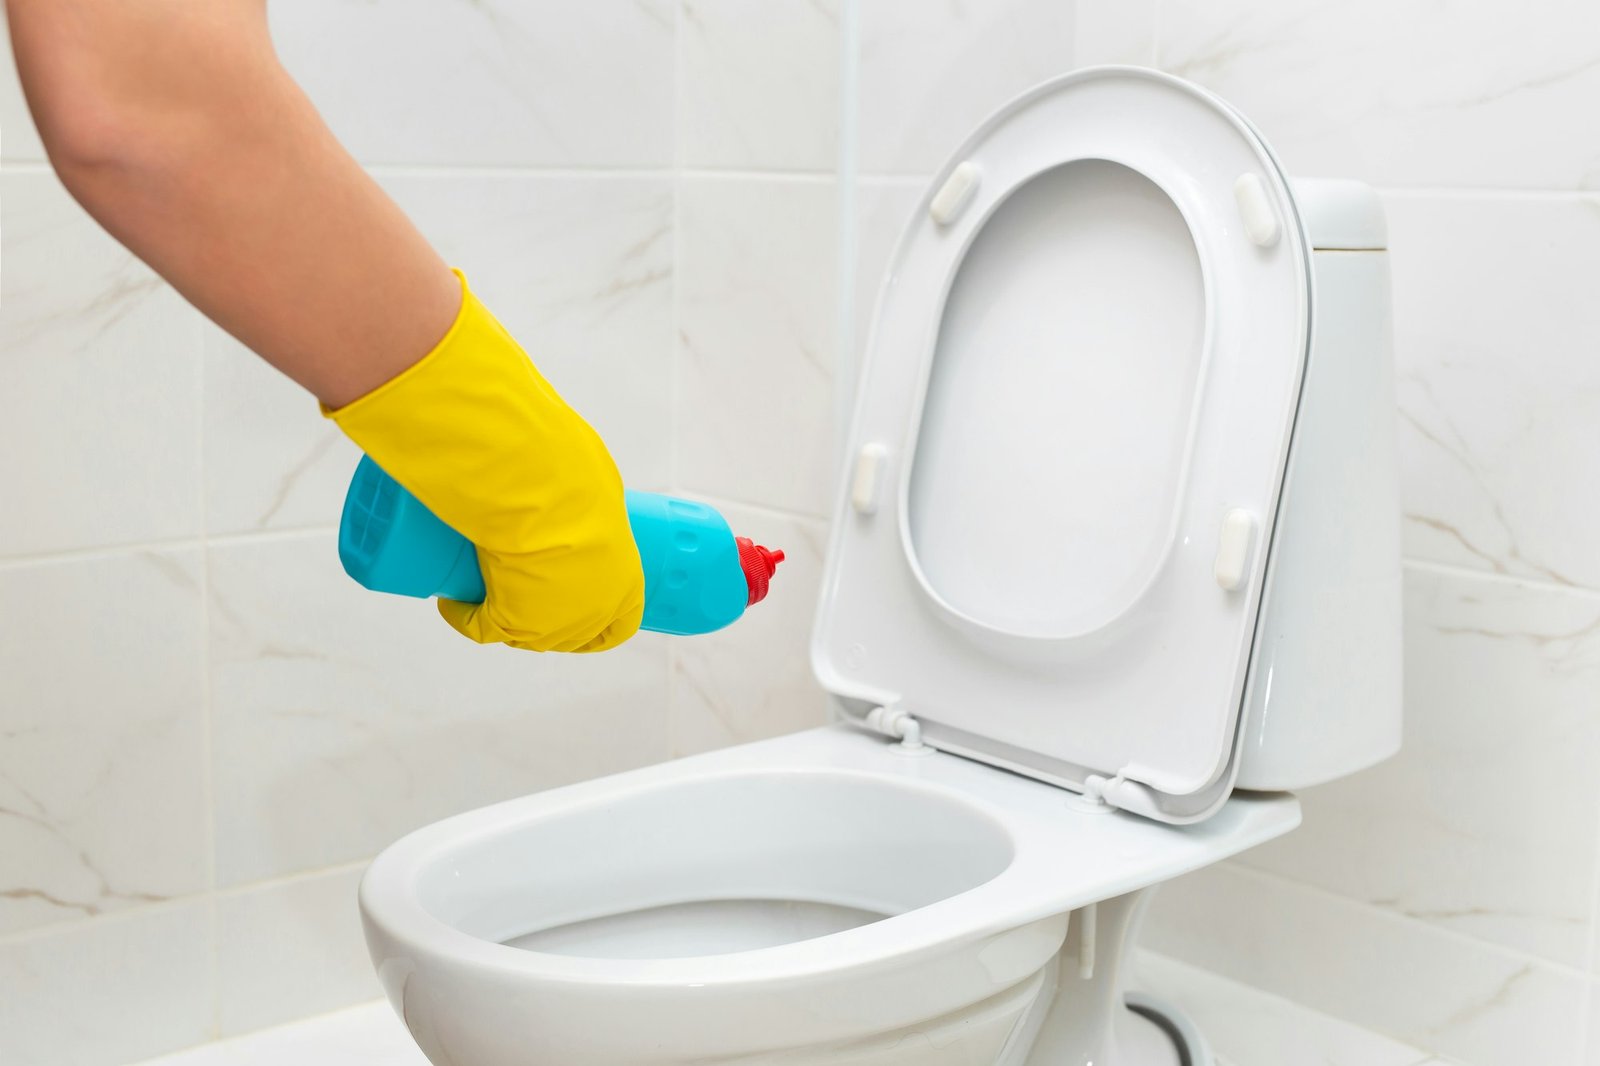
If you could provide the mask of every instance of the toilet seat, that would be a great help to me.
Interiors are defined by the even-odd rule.
[[[697,1061],[864,1038],[983,1002],[1031,979],[1060,948],[1071,909],[1193,871],[1287,831],[1299,822],[1298,803],[1288,795],[1235,800],[1205,825],[1176,829],[1127,815],[1074,815],[1056,788],[947,755],[913,759],[853,727],[833,726],[684,759],[522,798],[463,814],[414,832],[379,855],[362,881],[361,907],[385,992],[425,1046],[460,1047],[500,1039],[543,1061],[644,1062],[652,1049],[673,1048],[674,1061]],[[897,911],[879,921],[823,936],[749,951],[673,958],[597,957],[523,950],[502,943],[543,927],[678,902],[750,899],[860,904]],[[888,895],[831,898],[827,885],[873,883]],[[471,998],[476,1023],[455,1031],[457,1003]],[[892,839],[910,835],[916,845],[896,852]],[[895,902],[899,890],[938,896]],[[806,850],[819,844],[840,848],[832,856]],[[853,832],[837,832],[846,815]]]
[[[1146,69],[1100,68],[1058,78],[1012,103],[981,126],[941,172],[903,236],[881,293],[864,362],[849,450],[853,466],[836,509],[813,645],[814,672],[856,715],[881,706],[914,717],[927,744],[1081,791],[1162,822],[1191,823],[1215,812],[1231,790],[1239,716],[1304,366],[1310,317],[1308,249],[1288,181],[1260,137],[1231,107],[1188,83]]]

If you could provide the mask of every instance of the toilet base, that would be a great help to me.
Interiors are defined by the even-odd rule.
[[[1146,889],[1083,908],[1072,915],[1068,937],[1055,963],[1052,985],[1038,1003],[1039,1015],[1024,1025],[1018,1045],[1028,1049],[1018,1057],[1003,1057],[1001,1066],[1147,1066],[1215,1066],[1206,1041],[1185,1014],[1162,999],[1145,994],[1124,992],[1126,967],[1139,922],[1154,889]]]

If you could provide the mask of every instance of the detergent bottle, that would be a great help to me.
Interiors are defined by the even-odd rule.
[[[767,549],[746,538],[735,537],[721,514],[709,506],[680,498],[628,490],[625,495],[631,529],[639,550],[646,583],[642,629],[677,635],[692,635],[718,630],[737,620],[748,606],[764,599],[783,552]],[[349,486],[341,518],[338,554],[346,572],[367,589],[421,598],[436,596],[466,602],[481,602],[486,594],[473,543],[438,518],[367,456],[363,456]]]

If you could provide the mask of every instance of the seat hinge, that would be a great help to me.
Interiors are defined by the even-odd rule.
[[[921,726],[917,719],[897,704],[876,707],[864,718],[864,724],[877,733],[899,741],[896,749],[899,753],[909,755],[929,755],[935,750],[923,741]]]
[[[1069,805],[1075,810],[1081,813],[1110,813],[1120,808],[1116,801],[1117,788],[1126,781],[1125,772],[1121,772],[1110,778],[1098,775],[1090,775],[1085,779],[1082,792],[1069,799]]]

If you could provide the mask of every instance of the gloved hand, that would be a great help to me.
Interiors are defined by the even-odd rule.
[[[643,611],[644,580],[639,553],[629,525],[620,476],[602,440],[541,376],[525,352],[474,296],[462,278],[463,305],[453,326],[430,354],[393,379],[343,408],[323,411],[378,464],[447,524],[475,543],[487,595],[480,605],[440,599],[439,612],[451,626],[474,641],[541,651],[599,651],[622,643],[638,629]]]

